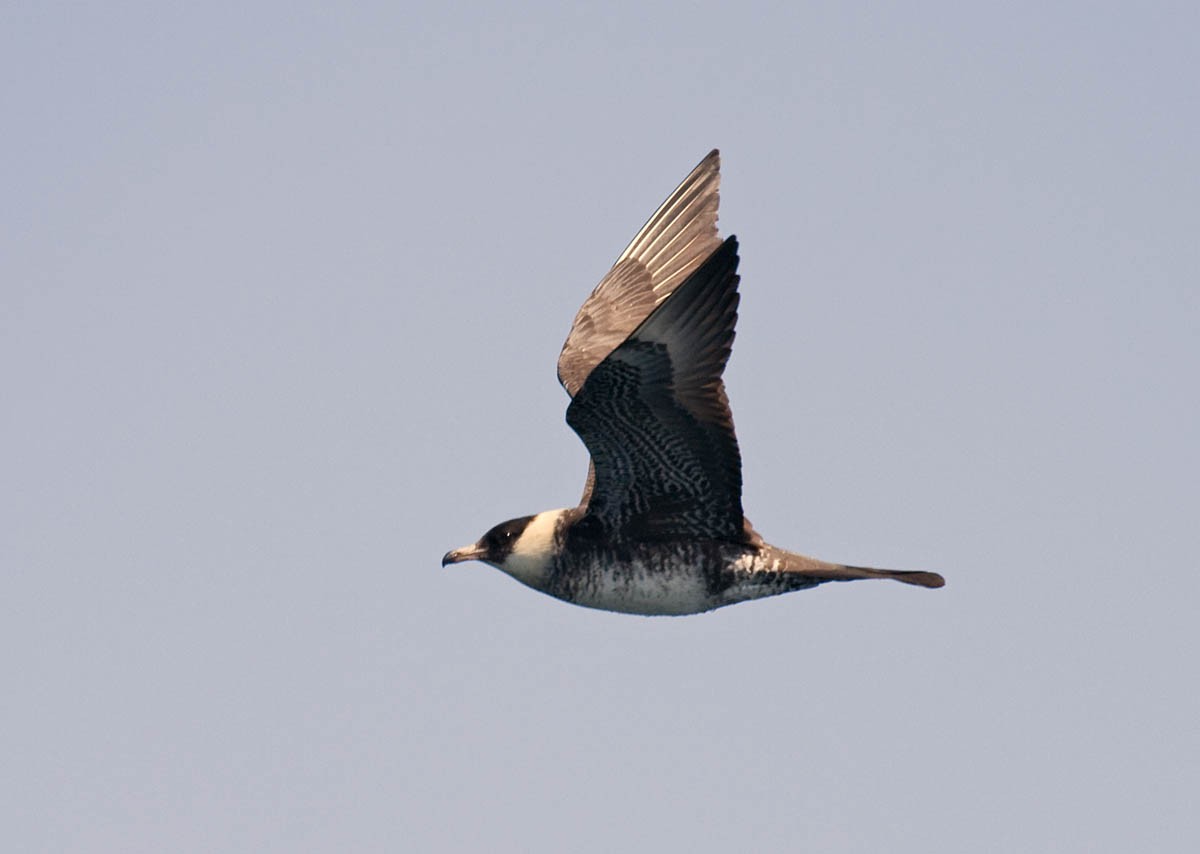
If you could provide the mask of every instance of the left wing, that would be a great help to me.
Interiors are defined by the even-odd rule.
[[[741,462],[731,415],[721,377],[731,351],[737,316],[737,242],[731,236],[621,344],[592,370],[567,409],[567,422],[580,436],[591,455],[595,479],[584,516],[607,531],[643,540],[689,537],[744,542],[750,535],[741,508]]]
[[[596,366],[629,336],[720,244],[717,231],[720,176],[720,153],[715,148],[697,165],[645,223],[580,308],[560,354],[557,370],[561,384],[573,398]],[[590,464],[580,504],[588,504],[595,480],[594,465]]]

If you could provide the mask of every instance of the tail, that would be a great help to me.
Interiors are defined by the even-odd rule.
[[[903,571],[851,566],[827,562],[772,547],[767,547],[769,559],[780,561],[779,569],[783,572],[828,581],[845,581],[863,579],[891,579],[904,583],[933,589],[944,587],[945,581],[941,575],[933,572],[919,571]]]
[[[945,583],[944,579],[940,574],[924,571],[903,571],[847,566],[841,566],[842,573],[831,580],[852,580],[866,578],[886,578],[895,580],[903,583],[934,589],[943,587]]]

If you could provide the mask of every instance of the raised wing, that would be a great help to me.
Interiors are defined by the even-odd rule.
[[[646,541],[688,537],[744,542],[748,535],[741,508],[741,462],[728,403],[721,378],[731,350],[737,316],[737,241],[731,236],[642,323],[591,371],[567,410],[567,422],[580,436],[591,455],[595,481],[583,517],[606,532]]]
[[[558,360],[558,379],[574,398],[592,370],[636,329],[664,299],[683,283],[720,244],[716,227],[719,198],[719,152],[715,149],[701,161],[650,218],[580,308]]]

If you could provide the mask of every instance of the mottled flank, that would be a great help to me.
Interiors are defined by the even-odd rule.
[[[738,303],[738,243],[733,236],[721,243],[716,230],[720,157],[715,150],[701,162],[644,226],[578,313],[559,359],[559,377],[572,399],[566,418],[592,457],[580,506],[514,519],[494,527],[475,544],[447,553],[442,565],[481,559],[530,587],[580,606],[643,615],[684,615],[836,581],[883,578],[931,588],[945,584],[937,573],[884,570],[829,563],[767,545],[743,516],[741,459],[722,376],[732,348]]]
[[[704,612],[730,604],[816,586],[820,580],[774,570],[757,549],[714,541],[678,541],[670,543],[637,543],[616,547],[600,544],[571,549],[559,555],[545,593],[585,607],[642,615],[684,615]]]

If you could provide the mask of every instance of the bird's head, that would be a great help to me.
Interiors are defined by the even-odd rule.
[[[474,544],[450,551],[442,559],[442,566],[474,560],[479,560],[501,570],[528,585],[540,588],[548,578],[552,563],[558,544],[559,522],[566,510],[555,510],[509,520],[492,527]]]

